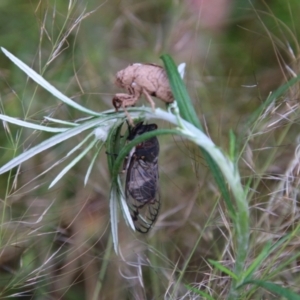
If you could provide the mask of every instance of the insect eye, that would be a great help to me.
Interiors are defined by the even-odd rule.
[[[149,124],[148,127],[149,125],[149,130],[147,131],[152,131],[157,129],[158,128],[156,124]]]

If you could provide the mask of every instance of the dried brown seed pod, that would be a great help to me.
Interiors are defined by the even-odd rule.
[[[126,89],[129,94],[121,93],[116,94],[112,101],[117,112],[120,107],[124,109],[130,120],[130,118],[126,110],[126,107],[135,105],[135,104],[143,94],[149,102],[153,110],[155,109],[155,104],[151,97],[151,95],[167,103],[173,102],[174,100],[170,87],[167,75],[164,69],[160,66],[153,64],[146,64],[134,63],[122,70],[117,73],[115,83],[118,87]]]

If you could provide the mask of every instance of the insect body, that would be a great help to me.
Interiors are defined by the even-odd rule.
[[[126,107],[135,105],[135,104],[143,94],[151,105],[152,109],[155,110],[155,104],[151,97],[152,96],[156,97],[165,102],[170,103],[174,101],[174,99],[170,87],[167,75],[164,69],[160,66],[153,64],[144,64],[136,63],[130,65],[117,73],[115,82],[118,87],[126,89],[129,94],[121,93],[116,94],[112,101],[116,111],[122,107],[127,115]]]
[[[127,162],[127,170],[125,188],[125,192],[127,201],[136,230],[143,233],[148,232],[155,221],[158,215],[160,204],[158,181],[158,164],[159,144],[156,137],[151,138],[146,140],[137,145],[131,152]],[[156,124],[143,125],[143,122],[140,122],[131,130],[127,140],[132,140],[138,136],[146,132],[152,131],[158,129]]]

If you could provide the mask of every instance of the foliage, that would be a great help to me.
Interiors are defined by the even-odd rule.
[[[299,51],[297,25],[298,1],[274,1],[269,4],[257,1],[232,2],[231,15],[226,24],[213,29],[195,26],[205,20],[184,4],[170,1],[136,2],[125,0],[99,3],[95,1],[36,1],[14,5],[2,2],[0,23],[3,33],[0,43],[8,60],[1,56],[1,118],[3,126],[1,134],[1,215],[0,296],[5,297],[84,299],[259,299],[266,298],[299,299],[299,138],[298,119]],[[156,102],[156,110],[140,105],[127,109],[132,117],[157,123],[159,129],[126,143],[125,113],[112,110],[111,99],[117,90],[113,83],[115,73],[131,62],[158,62],[161,55],[177,104],[165,109],[163,103]],[[135,232],[123,192],[121,168],[124,159],[133,146],[154,135],[158,136],[161,148],[159,162],[162,206],[159,219],[148,235],[143,236]],[[171,56],[176,62],[185,61],[187,65],[185,79],[187,86],[182,81]]]

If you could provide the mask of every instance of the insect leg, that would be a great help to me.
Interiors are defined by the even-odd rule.
[[[155,111],[155,104],[153,100],[149,94],[144,88],[143,91],[143,92],[147,100],[150,104],[153,111]]]

